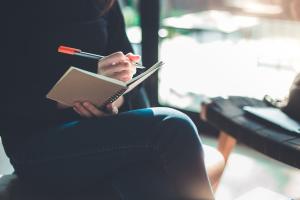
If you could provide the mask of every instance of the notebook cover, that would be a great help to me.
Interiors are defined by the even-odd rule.
[[[114,79],[96,74],[83,70],[74,67],[70,67],[69,69],[56,84],[50,91],[47,95],[47,98],[51,99],[66,105],[71,106],[73,105],[75,101],[89,101],[97,106],[101,106],[105,102],[111,97],[118,93],[119,91],[127,88],[125,83]]]

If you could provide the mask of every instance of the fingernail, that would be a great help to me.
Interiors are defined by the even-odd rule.
[[[138,55],[130,55],[128,56],[130,60],[135,60],[140,59],[140,56]]]
[[[113,108],[113,113],[116,114],[118,114],[118,108],[116,107]]]

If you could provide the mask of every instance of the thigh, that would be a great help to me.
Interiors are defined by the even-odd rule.
[[[76,179],[80,178],[89,179],[101,178],[108,176],[121,168],[140,162],[152,162],[157,160],[157,156],[156,147],[154,142],[160,133],[155,130],[166,116],[175,115],[179,115],[174,110],[163,108],[153,108],[151,109],[141,109],[122,113],[118,115],[86,120],[71,122],[57,128],[38,133],[25,144],[23,150],[17,157],[15,167],[18,174],[31,176],[31,178],[35,176],[44,179],[58,177],[70,180],[76,177]]]

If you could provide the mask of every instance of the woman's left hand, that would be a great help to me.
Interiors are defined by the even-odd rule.
[[[88,101],[84,101],[86,102],[75,102],[73,106],[74,111],[78,113],[81,117],[87,118],[100,117],[116,114],[118,113],[118,107],[113,103],[109,104],[106,106],[106,110],[105,112],[99,109],[94,105]]]
[[[125,55],[121,52],[116,52],[105,57],[98,62],[98,74],[104,75],[118,80],[126,82],[132,79],[133,76],[136,72],[136,66],[132,63],[140,60],[140,56],[129,53]],[[73,108],[79,115],[86,118],[99,117],[110,115],[118,113],[118,109],[123,103],[124,99],[122,96],[114,102],[106,106],[105,112],[99,109],[94,105],[88,101],[82,102],[74,102]]]

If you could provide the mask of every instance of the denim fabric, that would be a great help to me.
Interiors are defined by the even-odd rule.
[[[98,184],[105,179],[118,192],[122,200],[141,200],[147,199],[151,200],[170,199],[213,199],[204,164],[202,146],[195,125],[185,114],[170,108],[148,108],[126,112],[113,116],[76,121],[64,125],[38,134],[32,138],[12,157],[12,162],[18,175],[24,180],[56,187],[73,189]]]

